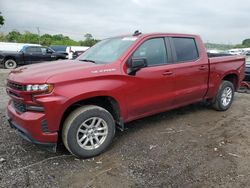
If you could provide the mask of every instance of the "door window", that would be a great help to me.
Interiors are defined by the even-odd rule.
[[[153,66],[157,65],[166,64],[167,62],[167,55],[166,51],[165,42],[163,38],[153,38],[155,39],[150,39],[146,41],[133,53],[132,58],[145,58],[147,62],[148,66]]]
[[[26,52],[31,53],[37,52],[36,51],[35,47],[27,47]]]
[[[47,53],[47,48],[41,48],[42,53],[45,54]]]
[[[181,62],[190,61],[198,59],[199,55],[195,40],[192,38],[184,38],[174,37],[172,39],[176,54],[176,60],[177,62]]]
[[[41,48],[39,47],[28,47],[26,51],[26,52],[31,53],[42,53]]]

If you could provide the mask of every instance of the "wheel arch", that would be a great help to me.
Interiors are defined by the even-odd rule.
[[[235,73],[230,73],[226,75],[221,79],[224,80],[231,82],[234,86],[235,90],[235,91],[239,88],[240,84],[239,86],[239,78],[237,74]]]
[[[86,105],[95,105],[103,108],[110,112],[114,119],[117,124],[123,123],[121,118],[121,112],[119,104],[117,101],[117,100],[110,96],[96,96],[90,98],[79,100],[70,104],[64,111],[62,116],[60,122],[59,132],[61,132],[63,124],[69,114],[73,111],[79,107]]]
[[[4,62],[7,60],[11,59],[17,62],[17,61],[16,57],[12,56],[5,56],[4,58]]]

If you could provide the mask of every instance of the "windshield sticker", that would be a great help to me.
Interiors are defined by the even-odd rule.
[[[100,73],[111,72],[116,71],[116,69],[105,69],[101,70],[97,70],[91,71],[91,73],[96,74],[96,73]]]
[[[137,37],[125,37],[123,38],[122,39],[122,40],[127,41],[133,41],[137,40]]]

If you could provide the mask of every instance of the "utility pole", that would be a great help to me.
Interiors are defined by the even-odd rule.
[[[38,26],[37,28],[39,39],[39,45],[40,43],[40,30]]]

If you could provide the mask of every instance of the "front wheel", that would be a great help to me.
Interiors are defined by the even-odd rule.
[[[230,108],[231,105],[233,101],[234,95],[234,90],[235,92],[234,86],[231,82],[227,81],[222,81],[220,85],[219,89],[215,98],[213,104],[212,103],[214,109],[220,111],[225,111]]]
[[[91,105],[87,105],[79,108],[72,112],[65,121],[63,126],[62,133],[62,139],[65,146],[72,154],[80,158],[86,158],[95,156],[101,153],[106,150],[109,145],[110,145],[115,134],[115,122],[111,114],[105,109],[98,106]]]

